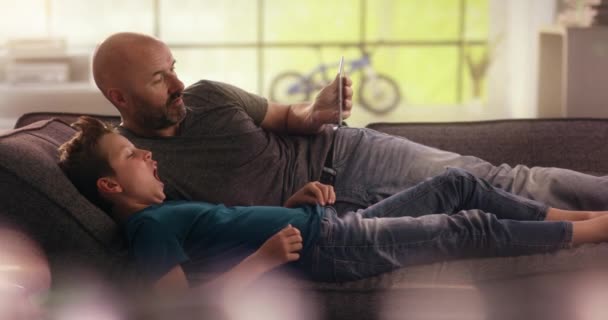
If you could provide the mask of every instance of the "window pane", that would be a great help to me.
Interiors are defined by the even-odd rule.
[[[189,42],[200,43],[219,42],[223,43],[244,41],[248,42],[255,41],[257,36],[257,1],[244,0],[203,1],[197,0],[161,0],[161,36],[169,42]]]
[[[202,79],[206,79],[225,82],[229,83],[251,92],[258,93],[257,82],[257,55],[254,49],[172,49],[172,52],[177,62],[176,69],[179,76],[186,86],[194,83]]]
[[[0,0],[0,5],[3,9],[0,18],[0,42],[4,42],[9,39],[39,37],[43,37],[47,36],[46,27],[45,5],[39,0],[25,0],[21,1],[7,0]]]
[[[463,103],[475,102],[477,103],[483,101],[485,98],[485,88],[487,73],[491,61],[489,55],[487,47],[484,45],[480,45],[476,46],[470,46],[465,49],[465,60],[463,72]]]
[[[396,82],[399,91],[400,97],[397,107],[388,112],[382,113],[374,112],[363,107],[360,99],[355,99],[354,111],[348,123],[355,126],[364,126],[372,122],[419,121],[432,118],[436,119],[441,114],[454,109],[457,105],[456,85],[457,81],[457,51],[456,47],[407,48],[383,47],[372,53],[373,67],[377,74],[383,75]],[[355,96],[359,95],[362,88],[361,77],[353,76]],[[390,94],[390,90],[384,89],[378,98],[383,99],[385,95]],[[369,95],[369,90],[364,91]]]
[[[381,48],[373,55],[374,69],[386,74],[397,80],[403,96],[402,103],[410,106],[455,104],[456,100],[457,66],[457,47],[425,47],[419,48],[414,47],[410,48]]]
[[[367,40],[377,41],[384,40],[456,40],[459,35],[459,25],[460,1],[454,0],[436,0],[418,1],[388,0],[367,0]]]
[[[321,0],[293,1],[275,0],[265,0],[264,5],[264,41],[271,41],[300,42],[307,41],[311,42],[346,41],[357,41],[359,37],[359,20],[360,14],[359,1],[345,0],[335,0],[331,1]]]
[[[488,38],[489,24],[489,0],[467,0],[466,3],[467,4],[466,9],[465,38],[468,40],[485,40]]]
[[[154,20],[153,0],[137,0],[133,1],[115,0],[93,1],[71,0],[53,0],[52,5],[52,34],[66,37],[70,44],[93,46],[112,33],[125,31],[140,32],[153,35],[154,30],[153,26]]]

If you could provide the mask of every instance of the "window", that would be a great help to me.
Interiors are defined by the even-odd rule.
[[[60,36],[66,38],[70,46],[93,51],[95,44],[110,34],[119,31],[131,31],[155,34],[170,45],[178,62],[178,71],[186,86],[202,78],[228,82],[265,96],[274,96],[278,99],[312,98],[317,86],[335,76],[339,58],[342,54],[354,69],[351,75],[355,83],[355,105],[364,107],[353,114],[350,125],[363,125],[371,121],[403,121],[412,119],[412,112],[422,115],[451,110],[455,112],[470,101],[484,100],[488,28],[489,0],[333,0],[284,1],[280,0],[91,0],[31,0],[15,1],[0,0],[13,11],[2,13],[0,39],[23,37]],[[371,81],[363,81],[371,74],[373,79],[383,78],[382,82],[370,86]],[[292,98],[288,94],[290,89],[301,91]],[[298,87],[295,83],[304,77],[306,85]],[[368,67],[357,69],[367,64],[364,53],[370,53]],[[314,72],[325,66],[325,72]]]

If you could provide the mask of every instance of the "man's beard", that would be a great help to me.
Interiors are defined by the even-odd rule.
[[[140,126],[156,130],[166,129],[179,123],[185,118],[186,113],[186,109],[184,105],[176,106],[172,106],[173,102],[181,97],[181,92],[170,96],[163,108],[155,108],[153,113],[150,112],[151,108],[142,105],[145,105],[140,103],[139,114]]]

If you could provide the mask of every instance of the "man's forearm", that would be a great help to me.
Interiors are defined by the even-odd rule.
[[[322,126],[322,124],[317,123],[313,113],[313,108],[311,103],[304,103],[287,105],[274,103],[269,103],[266,115],[261,125],[265,129],[276,132],[295,134],[314,134],[319,132]]]
[[[286,132],[290,133],[299,134],[313,134],[317,133],[321,130],[322,124],[320,126],[317,122],[312,111],[313,109],[312,105],[308,103],[302,103],[300,104],[295,104],[289,105],[286,118]]]
[[[295,134],[314,134],[320,132],[325,124],[336,124],[341,120],[339,116],[341,110],[343,118],[341,119],[346,119],[350,116],[352,108],[352,81],[347,77],[341,77],[337,76],[332,82],[323,88],[316,96],[313,102],[307,103],[287,105],[269,102],[266,114],[261,124],[264,129],[277,132],[285,132]],[[343,98],[341,101],[339,95],[339,81],[343,81]]]

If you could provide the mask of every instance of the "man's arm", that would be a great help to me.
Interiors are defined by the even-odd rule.
[[[312,103],[304,103],[287,105],[273,102],[269,102],[266,114],[261,124],[262,127],[270,131],[294,134],[313,134],[319,132],[324,124],[330,124],[337,123],[339,118],[338,99],[338,75],[334,80],[319,92]],[[347,77],[343,77],[344,102],[343,109],[343,115],[344,119],[349,118],[352,108],[352,98],[353,92],[351,79]]]

